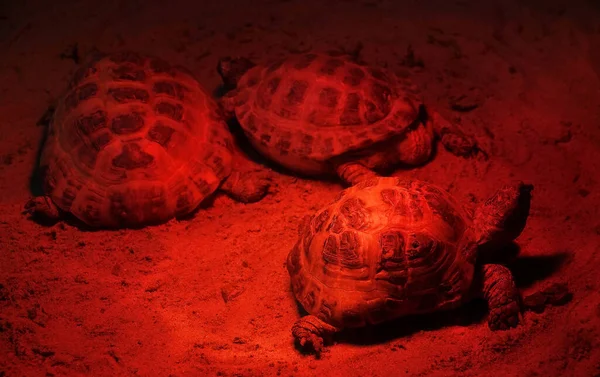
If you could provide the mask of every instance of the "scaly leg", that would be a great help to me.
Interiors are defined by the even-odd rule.
[[[516,327],[520,321],[521,311],[520,297],[519,292],[515,285],[513,277],[510,271],[505,267],[501,265],[491,264],[482,265],[482,291],[484,297],[487,301],[489,310],[488,324],[491,330],[506,330],[512,327]]]
[[[60,210],[53,202],[50,197],[46,196],[39,196],[31,199],[25,204],[24,209],[24,213],[30,215],[33,219],[37,219],[43,222],[54,223],[60,220],[61,216]]]
[[[488,153],[481,149],[478,145],[474,138],[464,133],[461,129],[444,118],[438,113],[434,111],[428,111],[428,118],[427,122],[431,122],[431,123],[436,134],[440,139],[443,146],[454,155],[464,157],[469,157],[479,153],[484,159],[488,160]]]
[[[243,153],[235,143],[233,149],[233,169],[230,175],[221,184],[220,189],[233,199],[243,203],[253,203],[258,201],[265,197],[271,184],[271,180],[264,168],[251,168],[252,163]]]
[[[318,356],[323,350],[324,340],[340,330],[339,329],[324,322],[318,318],[312,315],[308,315],[298,320],[292,327],[292,334],[302,347],[311,347]]]
[[[359,183],[368,179],[380,177],[378,174],[359,163],[349,162],[337,166],[336,171],[339,177],[343,180],[349,185],[353,186]]]
[[[259,172],[247,171],[238,171],[234,171],[225,179],[220,188],[224,192],[233,199],[243,203],[253,203],[259,201],[267,195],[270,184],[268,178],[262,177]]]

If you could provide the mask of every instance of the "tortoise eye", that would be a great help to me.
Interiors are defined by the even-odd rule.
[[[412,242],[411,246],[416,249],[417,248],[420,246],[419,242],[415,240],[415,241]]]

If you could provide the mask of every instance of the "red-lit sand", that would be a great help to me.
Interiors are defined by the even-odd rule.
[[[519,1],[520,6],[478,1],[404,1],[317,1],[251,2],[108,1],[50,2],[25,0],[0,12],[1,49],[0,158],[0,376],[233,376],[291,375],[424,376],[600,376],[598,271],[600,235],[598,176],[600,169],[600,10],[592,0],[581,6],[548,5],[548,1]],[[188,67],[211,90],[220,84],[215,68],[218,56],[235,53],[250,54],[258,60],[308,48],[353,50],[361,42],[363,60],[399,71],[411,71],[444,115],[458,119],[492,154],[489,163],[458,159],[442,149],[430,164],[420,169],[396,173],[432,180],[464,200],[483,199],[508,178],[518,177],[536,185],[529,224],[518,241],[523,253],[513,273],[526,295],[553,282],[567,281],[575,296],[569,305],[547,308],[543,314],[526,313],[522,327],[506,332],[489,332],[481,305],[472,305],[451,320],[441,316],[403,321],[338,339],[321,360],[300,354],[293,346],[290,327],[300,314],[290,292],[285,257],[295,241],[297,226],[302,216],[333,199],[342,187],[339,183],[304,180],[276,172],[274,192],[259,204],[243,205],[221,195],[192,219],[136,231],[84,232],[64,223],[45,229],[19,214],[30,193],[29,182],[43,128],[35,126],[50,100],[62,91],[76,63],[59,56],[76,42],[82,51],[94,45],[105,51],[126,48],[157,55]],[[450,110],[449,99],[464,96],[463,104],[478,103],[479,107],[465,114]],[[409,43],[425,68],[401,66]]]

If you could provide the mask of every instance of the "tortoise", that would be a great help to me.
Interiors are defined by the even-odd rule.
[[[56,221],[68,213],[89,226],[108,228],[137,227],[164,222],[174,217],[184,217],[192,213],[203,200],[219,189],[242,202],[255,202],[263,197],[270,185],[265,177],[254,179],[249,172],[238,168],[243,162],[217,104],[188,70],[156,57],[129,51],[107,53],[92,51],[75,73],[65,94],[59,99],[50,115],[48,131],[40,157],[39,174],[44,195],[35,197],[25,205],[25,212],[46,221]]]
[[[487,159],[486,154],[471,137],[424,104],[420,91],[409,79],[400,77],[389,70],[359,63],[348,55],[336,53],[311,52],[289,55],[282,59],[258,65],[244,57],[225,57],[219,60],[217,69],[228,92],[219,100],[227,117],[237,119],[253,147],[270,160],[294,172],[309,176],[330,176],[336,174],[350,186],[363,179],[376,176],[399,165],[416,166],[426,163],[432,155],[435,137],[439,136],[443,145],[453,154],[466,157],[478,154]]]
[[[472,208],[460,204],[446,191],[425,181],[402,179],[394,176],[367,179],[345,190],[330,204],[319,210],[300,227],[298,241],[288,255],[286,263],[294,296],[308,314],[297,321],[292,328],[293,337],[308,350],[322,352],[324,340],[345,328],[354,328],[377,324],[410,315],[453,309],[470,300],[482,296],[488,302],[488,325],[492,331],[518,326],[521,309],[520,296],[509,269],[501,264],[488,264],[485,260],[518,237],[524,229],[529,213],[532,185],[517,181],[506,184],[485,202]]]

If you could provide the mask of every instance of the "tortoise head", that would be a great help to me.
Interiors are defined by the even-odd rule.
[[[242,57],[225,57],[218,60],[217,70],[222,79],[225,86],[229,88],[235,88],[237,85],[241,77],[250,69],[255,66],[255,63],[246,58]]]
[[[509,243],[518,237],[524,229],[529,214],[531,198],[531,192],[533,189],[533,185],[523,183],[522,181],[515,181],[500,188],[495,194],[482,204],[475,209],[474,220],[473,224],[476,244],[480,246],[495,247]]]

